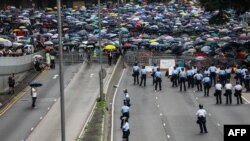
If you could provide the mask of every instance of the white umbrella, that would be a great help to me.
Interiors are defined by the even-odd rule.
[[[12,46],[12,42],[6,39],[1,38],[0,42],[0,46],[1,45],[5,47],[11,47]]]
[[[39,54],[37,54],[32,57],[34,58],[43,58],[43,56]]]
[[[153,42],[149,44],[152,46],[156,46],[160,44],[157,42]]]
[[[196,60],[200,61],[205,60],[205,57],[201,56],[199,56],[195,58]]]
[[[49,41],[47,41],[43,43],[45,44],[43,45],[54,45],[53,42]]]

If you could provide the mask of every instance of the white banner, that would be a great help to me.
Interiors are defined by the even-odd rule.
[[[175,60],[173,59],[161,59],[160,62],[160,68],[163,69],[168,69],[175,66]]]

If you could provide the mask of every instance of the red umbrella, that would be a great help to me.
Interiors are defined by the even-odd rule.
[[[239,36],[239,40],[248,40],[248,36],[246,34],[242,34]]]
[[[195,53],[196,58],[197,57],[200,56],[207,57],[209,55],[206,53],[202,52],[199,52]]]

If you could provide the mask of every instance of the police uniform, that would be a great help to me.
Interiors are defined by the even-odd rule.
[[[236,81],[239,81],[241,77],[241,69],[239,68],[237,68],[235,74],[236,72],[236,76],[235,77]]]
[[[126,141],[129,141],[129,137],[130,133],[129,123],[127,122],[126,121],[122,128],[123,130],[123,139],[126,139]]]
[[[133,66],[133,72],[134,82],[134,86],[136,83],[139,84],[139,66],[135,65],[137,66]]]
[[[226,76],[226,80],[229,80],[230,82],[232,69],[230,68],[226,68],[228,69],[225,69]]]
[[[250,78],[249,74],[245,74],[243,78],[244,78],[244,83],[246,90],[246,91],[250,91]]]
[[[155,90],[156,92],[157,88],[159,84],[159,89],[161,92],[161,88],[162,76],[161,72],[158,70],[157,71],[155,74]]]
[[[141,68],[141,78],[140,87],[142,84],[144,80],[144,86],[146,86],[146,78],[147,72],[145,68],[145,66],[142,70]]]
[[[178,73],[179,73],[177,69],[175,67],[174,70],[172,72],[172,87],[178,87]]]
[[[213,81],[215,86],[216,82],[216,74],[217,68],[214,66],[210,66],[208,70],[210,71],[211,84],[213,85]]]
[[[198,73],[194,75],[194,77],[196,81],[197,89],[198,91],[202,91],[202,81],[201,83],[203,76],[201,73]]]
[[[200,129],[200,133],[203,133],[203,129],[205,133],[207,133],[206,122],[206,115],[207,113],[205,109],[200,109],[196,112],[197,120],[198,125],[199,123]]]
[[[222,104],[221,93],[222,95],[222,84],[218,83],[215,85],[215,92],[216,100],[216,104]]]
[[[153,82],[153,86],[155,83],[155,74],[157,71],[157,66],[153,66],[152,71]]]
[[[225,70],[221,69],[219,72],[219,80],[223,87],[224,87],[224,86],[226,82],[226,74]]]
[[[202,81],[204,86],[204,96],[209,96],[210,82],[211,84],[210,78],[211,77],[208,76],[204,77]]]
[[[231,83],[227,83],[225,86],[226,92],[225,91],[226,100],[226,104],[232,104],[232,87],[233,87]]]
[[[192,88],[194,87],[194,80],[193,76],[194,74],[192,70],[188,70],[187,73],[188,89],[189,88],[193,87]]]
[[[184,91],[186,91],[186,83],[185,82],[187,78],[187,75],[185,71],[184,72],[184,68],[180,73],[179,75],[180,83],[180,91],[182,91],[182,84],[184,88]]]
[[[237,100],[237,104],[241,104],[239,103],[243,104],[242,97],[241,98],[242,92],[242,86],[240,84],[236,84],[238,85],[235,85],[234,90],[235,88],[235,94],[234,94]]]

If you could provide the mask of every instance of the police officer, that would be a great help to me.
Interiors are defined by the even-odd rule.
[[[159,89],[161,92],[161,85],[162,79],[162,75],[159,68],[157,68],[157,70],[155,74],[155,93],[157,90],[158,85],[159,85]]]
[[[222,90],[222,83],[221,85],[220,81],[217,81],[216,85],[215,86],[215,92],[216,100],[216,104],[222,104],[222,98],[221,100]]]
[[[145,66],[143,66],[141,70],[141,78],[140,87],[142,84],[144,80],[144,88],[146,85],[146,80],[147,72],[145,68]]]
[[[197,71],[197,72],[194,76],[194,78],[196,82],[197,87],[197,91],[202,91],[202,81],[203,75],[199,72],[201,71]]]
[[[181,68],[181,71],[179,75],[180,83],[180,91],[182,91],[182,84],[184,88],[184,91],[186,91],[186,83],[185,82],[187,78],[187,75],[184,69],[185,68]]]
[[[157,65],[155,63],[152,69],[152,73],[153,81],[153,86],[155,83],[155,74],[157,71]]]
[[[124,89],[123,91],[124,95],[123,102],[124,100],[124,105],[130,106],[130,99],[127,89]]]
[[[228,66],[227,67],[225,70],[226,76],[226,80],[229,80],[230,82],[232,69]]]
[[[226,93],[225,91],[226,100],[226,104],[232,104],[232,88],[233,88],[232,84],[228,81],[227,82],[225,85]]]
[[[207,132],[206,123],[206,117],[207,113],[205,109],[203,109],[203,105],[200,104],[199,106],[199,110],[196,112],[197,120],[197,124],[199,124],[200,129],[200,133],[203,133],[203,129],[205,133],[209,133]]]
[[[213,81],[215,86],[216,82],[216,73],[217,69],[213,63],[208,69],[210,71],[211,85],[213,85]]]
[[[219,73],[219,80],[223,87],[225,86],[226,80],[226,73],[224,69],[222,68],[220,69],[218,75]]]
[[[206,68],[203,74],[205,76],[211,77],[210,76],[210,70],[209,72],[208,68]],[[211,78],[210,79],[211,81]]]
[[[178,87],[178,76],[179,72],[175,66],[172,72],[172,87]]]
[[[244,78],[244,84],[247,92],[250,91],[250,76],[247,71],[246,73],[243,78]]]
[[[209,92],[211,81],[209,76],[207,75],[206,74],[202,81],[204,86],[204,96],[209,96]]]
[[[194,80],[193,76],[194,74],[192,70],[190,69],[188,69],[187,72],[187,78],[188,84],[188,88],[192,88],[191,87],[193,88],[194,86]]]
[[[234,88],[235,90],[235,94],[234,94],[237,100],[237,104],[243,104],[242,97],[241,98],[242,92],[242,86],[238,83],[240,82],[236,82],[236,84]]]
[[[244,76],[247,74],[248,70],[244,65],[243,68],[242,67],[241,71],[240,84],[242,85],[244,81]]]
[[[122,138],[126,140],[127,141],[129,141],[130,130],[128,121],[126,118],[125,123],[122,127],[123,133],[123,134]]]
[[[122,117],[126,117],[128,121],[129,117],[129,107],[126,105],[128,104],[124,104],[121,109]]]
[[[134,78],[134,86],[136,83],[139,84],[139,67],[136,62],[133,67],[133,74],[132,74]]]
[[[236,72],[236,74],[235,78],[238,83],[241,77],[241,67],[238,66],[236,69],[235,74]]]

